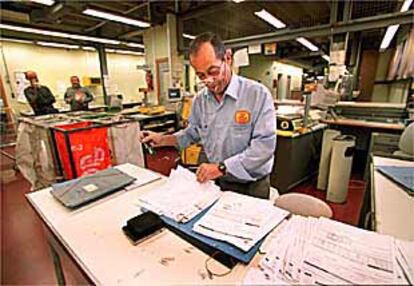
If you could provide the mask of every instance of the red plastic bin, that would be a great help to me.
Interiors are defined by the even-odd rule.
[[[55,126],[54,131],[57,149],[61,163],[65,179],[73,179],[84,175],[96,173],[96,171],[105,169],[111,166],[111,161],[108,140],[108,132],[107,127],[100,127],[91,122],[79,122],[68,124]]]

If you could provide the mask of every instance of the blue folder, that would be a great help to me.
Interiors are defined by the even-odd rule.
[[[391,180],[397,184],[405,190],[411,195],[414,195],[414,167],[391,166],[378,166],[376,169]]]
[[[191,238],[195,239],[199,241],[232,257],[246,264],[250,262],[256,253],[263,242],[264,238],[261,240],[247,252],[245,252],[229,243],[211,238],[197,233],[193,231],[193,225],[210,209],[208,208],[186,223],[179,223],[171,219],[161,215],[161,219],[168,225],[178,230]]]
[[[51,193],[60,203],[69,208],[76,208],[118,191],[132,183],[135,179],[115,168],[106,168],[108,169],[98,171],[94,174],[88,175],[64,182],[53,184],[52,187]],[[87,189],[88,186],[95,188],[89,192]]]

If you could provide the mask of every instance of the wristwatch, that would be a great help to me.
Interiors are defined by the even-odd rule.
[[[224,163],[222,162],[221,161],[218,165],[218,168],[220,172],[224,175],[226,175],[226,167]]]

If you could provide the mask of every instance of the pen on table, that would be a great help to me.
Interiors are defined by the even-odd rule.
[[[249,226],[260,227],[259,225],[253,223],[247,222],[244,223],[244,224]]]

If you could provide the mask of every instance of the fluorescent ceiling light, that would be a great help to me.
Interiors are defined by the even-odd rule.
[[[310,50],[314,52],[319,50],[320,49],[305,38],[301,37],[297,38],[296,40],[304,46],[308,48]]]
[[[264,9],[260,10],[262,11],[254,12],[254,13],[256,16],[267,22],[273,26],[279,29],[280,28],[285,28],[286,26],[286,24],[281,21],[268,12]]]
[[[130,47],[135,47],[144,49],[144,45],[142,44],[130,42],[126,43],[126,45]]]
[[[143,55],[145,54],[141,52],[137,52],[126,50],[115,50],[116,53],[121,54],[136,55]]]
[[[197,37],[189,34],[184,33],[181,35],[185,38],[190,39],[192,40],[196,38]]]
[[[41,46],[51,47],[62,48],[73,49],[77,49],[80,47],[77,45],[73,45],[58,43],[50,42],[46,42],[38,41],[37,44]]]
[[[51,6],[56,2],[53,0],[30,0],[30,2],[38,3],[41,4],[49,6]]]
[[[17,39],[5,38],[1,38],[2,41],[12,42],[26,44],[33,44],[33,41],[23,40]]]
[[[107,44],[114,44],[116,45],[121,43],[119,42],[121,41],[102,38],[86,36],[61,32],[50,31],[41,29],[24,27],[5,24],[0,24],[0,29],[12,30],[15,31],[28,33],[37,34],[55,37],[71,39],[78,40],[88,41]]]
[[[384,50],[388,48],[397,31],[399,27],[399,24],[394,25],[388,26],[385,34],[380,46],[380,50]],[[410,7],[413,1],[414,0],[405,0],[400,10],[400,12],[406,12]]]
[[[97,50],[93,47],[82,47],[82,50],[89,51],[94,51]]]
[[[410,7],[413,1],[414,0],[405,0],[400,10],[400,12],[404,12],[408,10]]]
[[[330,57],[327,55],[323,55],[322,58],[329,62],[330,62]]]
[[[93,9],[85,9],[82,13],[87,15],[104,19],[117,22],[131,25],[136,26],[143,28],[147,28],[150,27],[150,23],[134,19],[105,12]]]
[[[145,54],[141,52],[137,52],[126,50],[110,49],[105,49],[106,52],[109,53],[127,54],[132,55],[143,55]]]
[[[231,0],[235,3],[240,3],[246,1],[244,0]]]
[[[388,48],[393,38],[399,27],[399,24],[395,25],[388,26],[385,34],[380,46],[380,50],[384,50]]]

